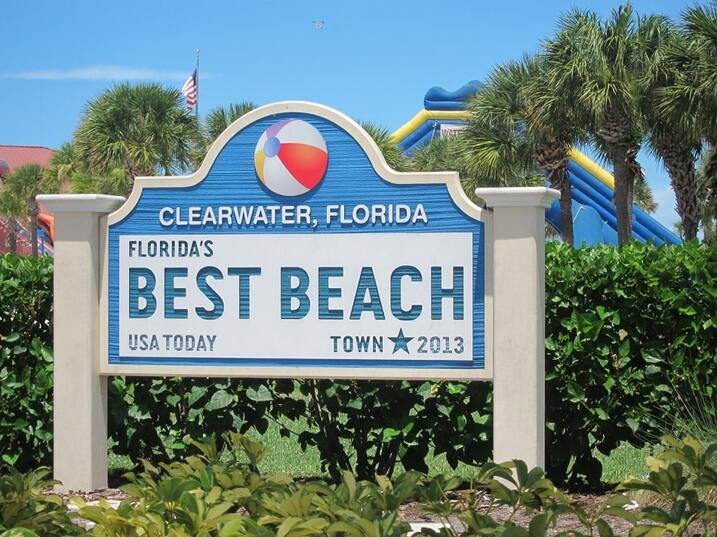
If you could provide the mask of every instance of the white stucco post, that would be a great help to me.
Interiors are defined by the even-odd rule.
[[[106,378],[99,375],[99,306],[104,257],[104,237],[107,213],[114,211],[124,201],[122,197],[85,194],[81,195],[41,195],[36,198],[54,214],[55,235],[54,292],[54,419],[53,464],[54,478],[63,482],[61,490],[87,491],[107,487],[107,389]]]
[[[522,459],[531,467],[545,465],[545,367],[544,352],[545,312],[544,278],[545,210],[559,195],[559,191],[543,187],[491,188],[477,189],[476,193],[493,212],[493,286],[494,294],[493,351],[494,393],[493,399],[494,443],[493,454],[495,462],[502,462],[512,459]]]

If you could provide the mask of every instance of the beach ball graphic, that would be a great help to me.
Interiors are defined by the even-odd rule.
[[[255,150],[255,167],[259,178],[266,187],[275,193],[284,196],[298,196],[310,191],[319,185],[325,174],[328,163],[328,154],[325,141],[317,129],[306,121],[295,119],[287,119],[270,126],[260,137]]]

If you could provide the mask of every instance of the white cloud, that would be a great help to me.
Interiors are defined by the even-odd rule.
[[[184,80],[191,74],[191,70],[181,71],[160,70],[148,68],[111,65],[96,65],[92,66],[64,69],[53,69],[7,73],[0,76],[0,78],[11,79],[36,80],[163,80]],[[202,72],[202,78],[207,78],[206,74]]]

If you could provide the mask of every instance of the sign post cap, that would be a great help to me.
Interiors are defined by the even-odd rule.
[[[52,213],[73,212],[106,213],[111,213],[124,203],[125,198],[121,196],[117,196],[96,194],[43,194],[36,196],[36,200],[46,206]]]
[[[478,188],[474,191],[477,196],[485,201],[486,206],[490,208],[497,207],[521,207],[530,206],[543,207],[547,208],[551,205],[553,201],[560,198],[560,191],[546,187],[493,187],[491,188]]]

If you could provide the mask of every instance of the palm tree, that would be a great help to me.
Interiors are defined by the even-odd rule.
[[[567,179],[567,167],[571,145],[580,139],[582,130],[577,118],[563,95],[553,90],[546,82],[545,64],[543,57],[527,57],[519,62],[511,62],[494,69],[487,82],[470,102],[471,117],[464,136],[467,165],[474,175],[492,177],[510,185],[532,183],[544,180],[539,170],[544,170],[551,184],[561,192],[561,236],[566,243],[573,244],[573,237],[570,184]]]
[[[533,140],[525,126],[526,110],[524,99],[523,84],[527,78],[526,66],[519,62],[512,62],[495,68],[479,91],[469,102],[468,109],[470,113],[462,138],[465,164],[472,175],[485,178],[494,186],[517,186],[541,173],[533,161]]]
[[[636,157],[645,134],[639,105],[644,95],[644,68],[651,61],[639,35],[658,32],[660,28],[654,17],[637,19],[631,4],[616,8],[607,21],[602,22],[594,12],[576,10],[561,19],[558,34],[544,45],[549,84],[553,91],[568,97],[579,114],[584,115],[586,123],[593,125],[597,146],[612,162],[616,182],[614,198],[617,214],[619,243],[623,244],[631,240],[632,208],[635,180],[643,175]]]
[[[663,99],[661,106],[665,112],[673,111],[679,120],[680,128],[689,132],[695,124],[700,137],[707,143],[707,154],[702,171],[711,214],[706,216],[713,221],[705,222],[705,229],[712,229],[717,218],[717,49],[717,5],[713,4],[709,6],[699,6],[688,8],[682,15],[681,37],[685,43],[688,56],[682,67],[682,72],[673,85],[663,91]]]
[[[32,243],[32,255],[37,258],[38,252],[37,240],[38,236],[38,227],[37,220],[39,213],[39,207],[35,197],[39,194],[54,191],[54,185],[49,182],[42,166],[35,164],[26,164],[15,169],[5,180],[0,196],[2,200],[2,206],[17,218],[23,213],[28,218]]]
[[[647,213],[654,213],[658,207],[658,203],[655,201],[652,190],[649,185],[646,179],[643,176],[636,179],[634,191],[634,204],[640,209]]]
[[[77,194],[90,193],[125,196],[132,188],[133,181],[124,168],[113,168],[108,172],[99,174],[87,169],[79,169],[73,173],[70,186],[70,191]]]
[[[391,133],[384,128],[373,123],[367,122],[361,122],[361,127],[365,130],[378,146],[382,153],[386,161],[391,168],[397,171],[407,171],[409,168],[408,162],[403,153],[400,147],[393,139]]]
[[[458,171],[463,189],[469,198],[476,202],[478,201],[475,192],[476,188],[496,185],[489,179],[476,176],[470,171],[465,158],[466,152],[464,148],[465,140],[460,132],[449,136],[443,136],[437,135],[426,144],[416,150],[409,158],[409,162],[412,169],[423,172],[438,171]]]
[[[532,60],[531,72],[525,87],[525,100],[527,112],[527,125],[535,142],[533,150],[535,161],[546,174],[551,185],[560,191],[561,233],[563,241],[573,245],[573,223],[571,187],[568,178],[568,163],[572,146],[587,141],[586,133],[589,125],[579,108],[573,106],[569,95],[550,84],[546,58],[543,54]]]
[[[131,181],[137,176],[159,174],[168,174],[185,171],[191,164],[192,149],[199,141],[199,132],[196,120],[182,105],[180,92],[154,83],[136,85],[119,84],[89,102],[74,137],[74,144],[77,156],[93,174],[107,176],[119,169],[124,171]]]
[[[704,154],[698,167],[697,176],[697,191],[699,218],[704,238],[704,242],[708,244],[717,243],[717,223],[713,215],[713,208],[709,194],[709,180],[706,174],[706,171],[713,153]]]
[[[69,191],[73,193],[86,193],[124,195],[132,188],[132,179],[123,167],[115,167],[105,172],[101,173],[90,168],[79,153],[74,142],[66,142],[53,155],[50,166],[45,172],[46,179],[53,188],[58,191]]]
[[[12,200],[6,199],[2,196],[2,188],[4,184],[5,178],[9,173],[9,168],[3,160],[3,166],[0,170],[0,218],[7,230],[5,238],[4,249],[13,253],[17,253],[17,222],[14,215],[18,212],[16,207],[9,203]]]
[[[0,189],[0,215],[3,215],[3,219],[7,230],[4,247],[8,252],[17,253],[17,218],[21,217],[23,213],[23,207],[19,200],[5,192],[3,180],[3,185]]]
[[[255,103],[248,101],[243,101],[239,103],[231,103],[226,107],[220,106],[212,110],[206,117],[204,127],[205,138],[207,147],[232,123],[247,113],[256,108]]]
[[[75,174],[83,167],[78,157],[74,144],[71,142],[66,142],[57,150],[52,155],[49,168],[45,172],[47,181],[51,182],[59,190],[66,190],[69,186]]]
[[[681,222],[680,230],[685,241],[696,239],[700,216],[696,163],[701,150],[702,142],[696,115],[690,111],[690,96],[694,85],[693,68],[696,59],[694,46],[687,40],[685,35],[680,35],[670,20],[662,19],[662,38],[654,46],[663,48],[659,54],[655,54],[655,62],[647,73],[648,90],[643,108],[650,147],[666,167],[677,202],[677,209]]]

